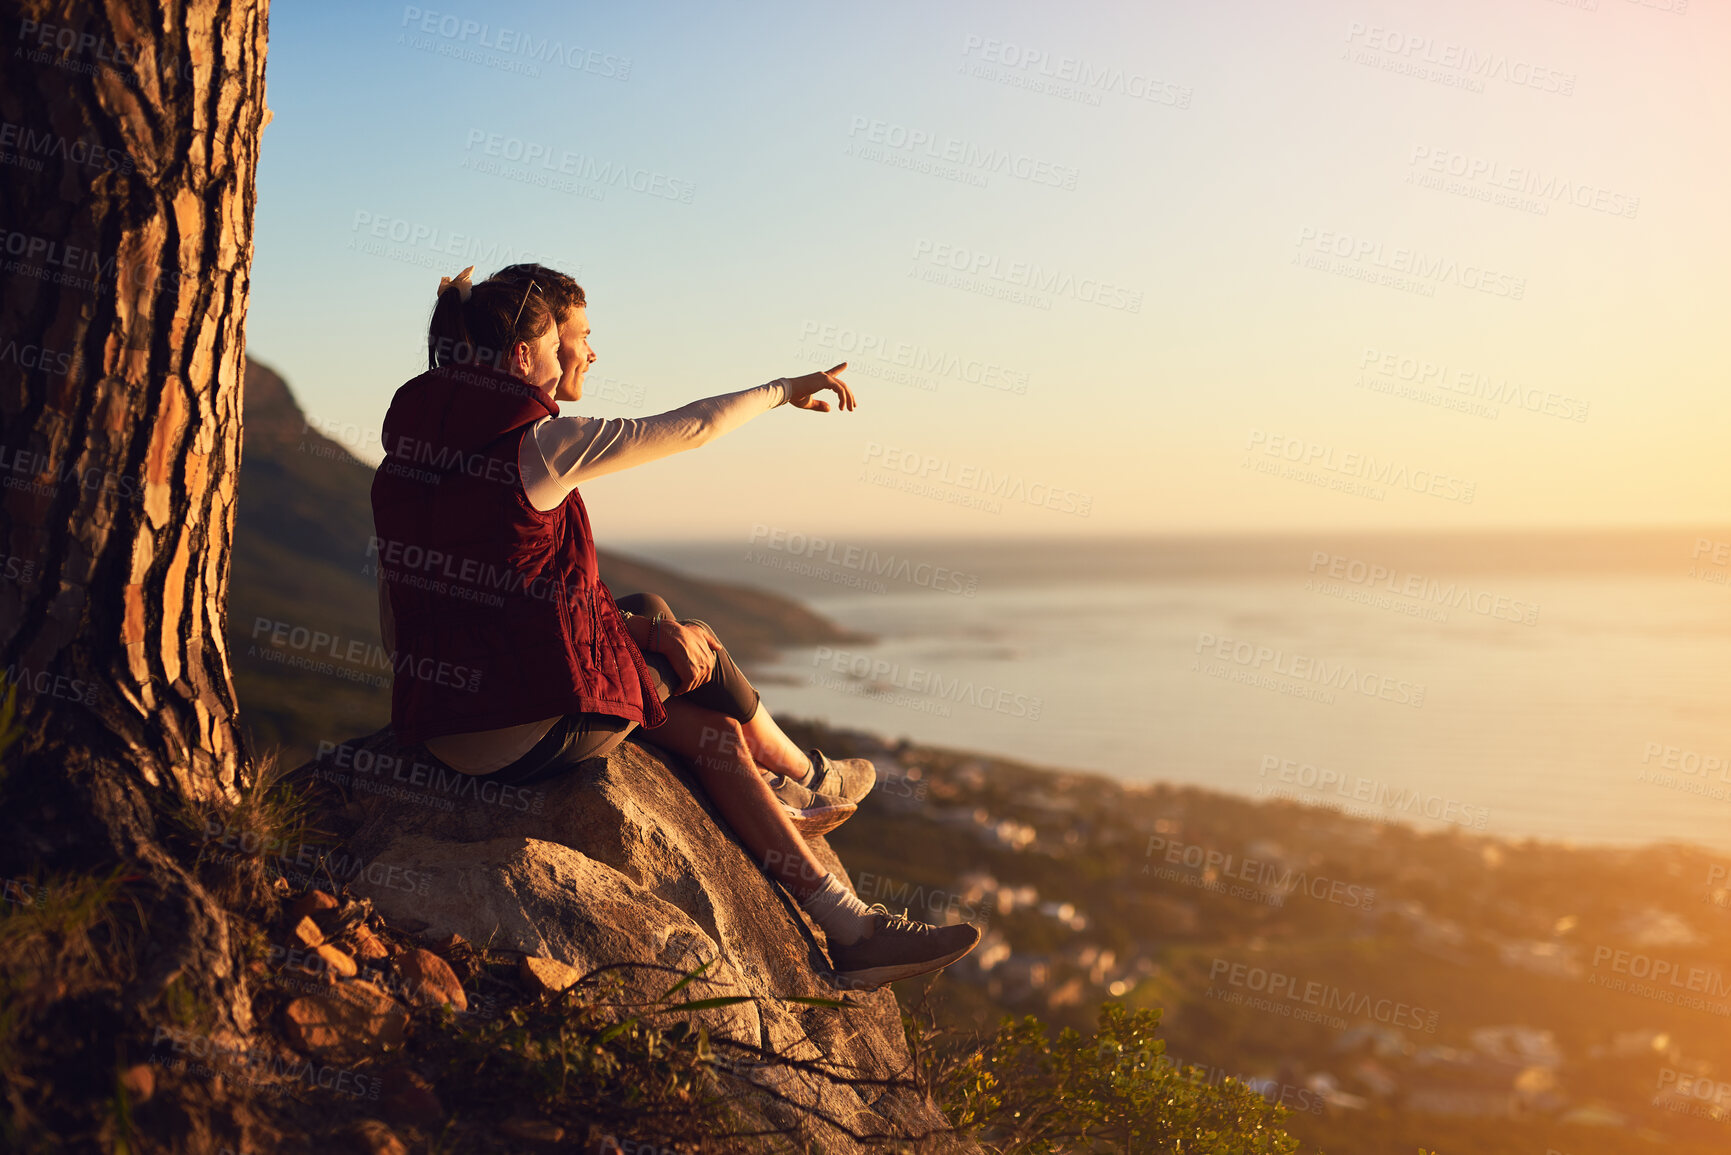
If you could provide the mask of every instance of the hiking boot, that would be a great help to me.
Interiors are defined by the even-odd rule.
[[[784,775],[775,775],[767,778],[767,783],[783,807],[794,827],[804,837],[820,836],[837,827],[855,812],[858,804],[849,800],[815,792],[799,782]]]
[[[917,922],[891,912],[879,903],[869,909],[877,916],[871,933],[849,947],[831,943],[829,951],[837,986],[871,990],[889,983],[942,969],[969,953],[980,942],[981,931],[966,923],[936,926]]]
[[[875,765],[864,758],[829,759],[820,749],[807,750],[813,768],[805,785],[814,792],[844,799],[857,805],[872,790],[876,780]]]

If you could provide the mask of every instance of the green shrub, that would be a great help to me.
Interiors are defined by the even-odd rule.
[[[1127,1011],[1121,1003],[1102,1005],[1092,1039],[1070,1028],[1050,1039],[1047,1027],[1034,1017],[1004,1020],[994,1038],[982,1044],[944,1044],[914,1015],[903,1013],[910,1047],[924,1073],[924,1085],[960,1132],[971,1134],[990,1150],[1010,1155],[1080,1152],[1169,1153],[1173,1155],[1292,1155],[1300,1144],[1280,1127],[1287,1112],[1236,1080],[1212,1084],[1193,1068],[1177,1069],[1164,1056],[1164,1041],[1157,1038],[1158,1010]]]

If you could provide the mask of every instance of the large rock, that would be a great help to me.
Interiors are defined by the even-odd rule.
[[[585,973],[622,963],[638,991],[658,993],[704,962],[709,969],[679,996],[755,995],[761,1000],[698,1012],[711,1033],[771,1049],[786,1059],[827,1061],[868,1081],[906,1076],[911,1066],[893,993],[844,991],[831,984],[821,934],[787,893],[758,868],[675,758],[635,741],[546,783],[514,789],[438,770],[422,752],[399,749],[387,729],[341,747],[302,769],[346,820],[351,890],[368,897],[389,923],[418,926],[426,939],[460,935],[474,944],[557,960]],[[775,1066],[753,1075],[763,1086],[863,1132],[891,1129],[920,1134],[944,1128],[943,1116],[912,1091],[853,1086]],[[815,854],[845,883],[846,871],[822,838],[811,840]],[[764,1096],[760,1114],[778,1126],[791,1122],[787,1111]],[[823,1149],[838,1152],[868,1149],[828,1130]],[[812,996],[845,1000],[845,1010],[779,1000]],[[976,1150],[971,1145],[943,1140],[927,1150]]]

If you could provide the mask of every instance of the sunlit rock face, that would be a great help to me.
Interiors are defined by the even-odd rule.
[[[387,728],[329,751],[297,772],[332,806],[326,824],[346,840],[333,861],[352,892],[368,898],[388,922],[434,940],[457,934],[477,945],[561,961],[583,972],[620,963],[645,964],[626,971],[633,991],[654,996],[706,961],[709,968],[680,997],[756,996],[758,1001],[695,1012],[713,1034],[760,1046],[792,1060],[823,1060],[863,1081],[907,1076],[910,1062],[893,993],[850,991],[831,985],[822,933],[752,860],[677,761],[650,745],[633,742],[550,781],[513,789],[442,769],[417,750],[401,750]],[[767,1090],[862,1133],[944,1131],[943,1117],[910,1089],[846,1083],[768,1065],[751,1076]],[[767,1094],[751,1108],[770,1126],[788,1126],[796,1113]],[[823,838],[810,840],[817,858],[846,883],[849,876]],[[834,1130],[819,1126],[826,1151],[869,1150]],[[843,999],[843,1009],[783,1001],[789,996]],[[931,1150],[973,1151],[972,1144],[940,1140]]]

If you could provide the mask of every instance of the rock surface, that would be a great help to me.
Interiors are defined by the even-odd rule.
[[[398,971],[405,985],[407,998],[412,1005],[423,1008],[436,1007],[448,1003],[460,1012],[468,1009],[467,997],[459,980],[448,963],[437,955],[424,949],[417,949],[398,959]]]
[[[571,987],[582,978],[582,973],[575,968],[555,960],[526,954],[519,966],[520,977],[532,988],[544,994],[558,994]]]
[[[382,1052],[402,1045],[408,1023],[408,1014],[393,998],[370,983],[357,981],[340,985],[327,993],[293,998],[284,1010],[284,1020],[290,1042],[305,1053],[338,1059],[352,1059],[365,1054]]]
[[[396,747],[388,728],[347,744],[302,768],[301,775],[328,796],[356,870],[348,889],[367,898],[390,925],[424,925],[418,937],[429,942],[456,934],[478,946],[554,960],[584,973],[623,963],[636,991],[656,995],[705,962],[709,969],[679,997],[756,996],[758,1000],[694,1013],[716,1035],[763,1047],[786,1059],[826,1061],[868,1081],[906,1077],[910,1064],[894,993],[845,991],[831,983],[821,934],[786,893],[754,864],[676,758],[637,740],[549,781],[515,789],[441,770],[420,751]],[[927,1134],[946,1128],[942,1115],[911,1089],[856,1086],[772,1065],[753,1074],[760,1085],[824,1116],[847,1120],[855,1131]],[[820,1124],[823,1149],[837,1153],[872,1149]],[[765,1122],[785,1127],[793,1116],[765,1095],[755,1111]],[[825,841],[810,839],[815,855],[846,884],[848,875]],[[939,1135],[925,1151],[974,1151],[975,1146]],[[783,1001],[789,997],[834,998],[849,1004],[842,1009]]]

